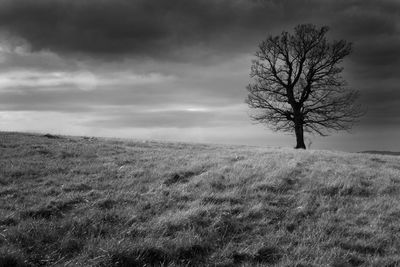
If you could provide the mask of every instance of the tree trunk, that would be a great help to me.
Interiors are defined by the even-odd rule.
[[[297,144],[295,148],[298,149],[306,149],[306,147],[304,141],[304,135],[303,124],[300,122],[295,122],[295,132]]]
[[[294,124],[296,139],[297,144],[296,145],[295,149],[306,149],[306,147],[304,142],[304,138],[303,119],[303,115],[301,112],[301,108],[300,104],[296,103],[292,105],[294,118]]]

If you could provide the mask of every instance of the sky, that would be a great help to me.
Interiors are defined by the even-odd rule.
[[[350,87],[360,91],[360,103],[368,112],[349,132],[333,132],[327,138],[306,134],[306,144],[313,149],[327,149],[353,152],[367,150],[385,150],[400,151],[400,1],[394,0],[167,0],[0,0],[0,131],[22,131],[72,135],[116,137],[149,140],[236,144],[273,147],[295,147],[295,138],[291,135],[269,130],[267,126],[253,123],[249,118],[250,110],[244,101],[247,95],[246,86],[251,81],[250,74],[251,61],[259,43],[269,35],[277,35],[284,30],[291,31],[297,24],[310,23],[329,26],[328,39],[333,40],[344,39],[353,43],[353,53],[345,59],[343,75]]]

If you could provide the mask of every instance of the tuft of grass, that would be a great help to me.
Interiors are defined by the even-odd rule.
[[[74,208],[75,205],[80,203],[83,200],[80,198],[77,198],[73,199],[61,200],[52,201],[46,205],[33,208],[26,210],[22,211],[20,215],[22,218],[26,218],[30,217],[34,219],[41,219],[39,218],[49,219],[66,216],[65,215],[66,213]]]
[[[274,264],[278,263],[283,256],[283,252],[279,248],[272,246],[267,246],[260,248],[254,256],[254,260],[261,263],[272,264]]]
[[[27,266],[24,262],[19,256],[11,255],[0,255],[0,266],[5,267],[23,267]]]
[[[129,140],[28,134],[0,132],[0,266],[298,266],[400,266],[400,243],[397,237],[400,230],[400,162],[396,156],[345,153],[339,152],[211,145],[133,141]]]

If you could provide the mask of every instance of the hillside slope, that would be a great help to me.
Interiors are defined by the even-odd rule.
[[[82,266],[232,266],[400,266],[400,162],[399,157],[319,151],[298,151],[290,149],[276,149],[149,142],[73,137],[61,137],[2,132],[0,136],[0,266],[37,266],[41,265]]]
[[[359,152],[362,153],[377,154],[382,155],[400,156],[400,152],[388,151],[379,151],[372,150],[368,151]]]

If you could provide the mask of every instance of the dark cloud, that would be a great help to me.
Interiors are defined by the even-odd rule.
[[[88,55],[112,58],[129,55],[134,56],[174,60],[187,60],[236,52],[252,52],[259,41],[269,33],[276,33],[284,29],[289,29],[297,23],[313,22],[332,26],[335,36],[346,37],[355,42],[362,41],[361,47],[367,46],[371,39],[379,36],[383,44],[376,44],[376,50],[384,49],[390,52],[392,48],[385,44],[385,38],[398,34],[397,15],[400,8],[400,4],[393,1],[380,1],[378,6],[376,1],[328,1],[306,0],[293,1],[263,0],[173,0],[166,1],[152,0],[89,0],[81,1],[59,0],[2,0],[0,4],[0,29],[27,40],[34,51],[47,49],[60,53]],[[365,54],[361,53],[359,59]]]
[[[249,45],[254,46],[259,37],[259,33],[264,34],[278,25],[282,25],[282,21],[290,22],[303,15],[304,10],[310,10],[310,5],[302,5],[310,1],[299,1],[295,9],[278,1],[234,0],[176,0],[165,1],[151,0],[92,0],[80,1],[58,0],[5,0],[0,3],[0,28],[27,40],[30,44],[33,50],[49,49],[61,53],[76,53],[109,56],[124,55],[129,54],[138,56],[162,58],[180,58],[193,56],[193,51],[201,55],[211,49],[222,48],[224,52],[235,51]]]
[[[382,61],[380,50],[390,54],[399,42],[391,39],[399,34],[398,15],[400,3],[395,1],[353,1],[328,1],[306,0],[293,1],[263,0],[173,0],[166,1],[152,0],[89,0],[81,1],[59,0],[2,0],[0,4],[0,29],[12,35],[25,39],[34,51],[47,49],[58,53],[82,55],[114,59],[128,56],[173,60],[198,60],[241,52],[252,53],[258,42],[270,33],[277,33],[284,29],[289,30],[296,24],[310,22],[332,26],[332,33],[335,37],[348,39],[356,43],[360,50],[357,57],[359,60],[365,58],[372,64],[375,58]]]
[[[240,1],[191,1],[179,0],[169,1],[139,0],[135,1],[121,0],[107,1],[103,0],[79,1],[57,0],[40,0],[36,1],[22,0],[11,0],[0,3],[0,20],[1,28],[27,40],[34,50],[48,49],[63,53],[76,53],[110,55],[119,55],[129,53],[135,55],[157,57],[167,57],[186,46],[195,45],[202,45],[206,46],[216,38],[224,38],[224,32],[230,32],[229,28],[237,26],[239,21],[244,20],[245,24],[251,23],[246,16],[241,15],[241,6],[245,5]]]
[[[360,2],[356,5],[343,6],[343,8],[336,13],[337,19],[330,17],[331,24],[333,29],[337,28],[341,35],[347,36],[357,40],[361,38],[367,38],[371,36],[382,37],[394,34],[398,31],[397,24],[396,26],[397,18],[396,10],[400,12],[400,4],[396,6],[384,6],[385,1],[382,1],[382,5],[368,5],[369,1],[365,1],[365,4]]]
[[[379,72],[379,68],[387,66],[398,66],[400,63],[400,54],[398,48],[400,45],[400,37],[396,35],[392,37],[381,37],[377,36],[373,39],[368,40],[368,42],[364,42],[356,44],[355,49],[355,53],[353,59],[358,66],[362,67],[371,67],[371,70],[375,70]],[[393,69],[394,71],[398,70]]]

